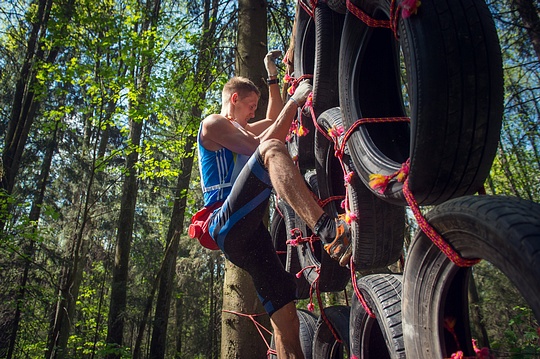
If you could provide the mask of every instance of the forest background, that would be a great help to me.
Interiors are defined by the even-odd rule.
[[[201,206],[198,170],[194,150],[195,137],[201,117],[219,111],[221,86],[240,68],[238,31],[246,14],[242,9],[256,3],[263,7],[266,20],[261,26],[266,42],[252,53],[261,54],[253,73],[265,76],[262,58],[268,49],[288,49],[296,3],[292,0],[245,1],[121,0],[1,0],[0,5],[0,134],[2,142],[0,217],[0,358],[69,358],[134,357],[218,358],[222,349],[220,345],[225,262],[218,252],[207,251],[185,235],[188,218]],[[504,60],[505,110],[499,150],[486,185],[486,192],[540,201],[540,5],[534,0],[487,1],[496,23]]]

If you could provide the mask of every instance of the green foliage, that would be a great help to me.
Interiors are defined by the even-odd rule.
[[[540,68],[540,62],[533,50],[530,38],[524,27],[517,25],[522,21],[513,5],[506,2],[494,1],[489,1],[488,4],[493,14],[498,31],[503,57],[505,92],[505,106],[503,126],[498,154],[494,162],[488,185],[490,193],[511,195],[535,201],[540,201],[540,186],[538,180],[540,173],[540,133],[538,125],[540,94],[540,79],[538,75]]]
[[[25,266],[30,263],[16,345],[15,358],[38,358],[46,351],[50,319],[58,299],[61,273],[72,266],[77,243],[84,245],[85,251],[79,264],[83,269],[67,350],[70,358],[104,357],[106,353],[118,352],[121,357],[130,357],[149,296],[164,255],[172,210],[177,193],[187,198],[184,229],[193,213],[202,205],[198,168],[183,168],[187,160],[196,159],[194,140],[203,116],[220,111],[221,89],[234,70],[236,3],[227,1],[220,3],[217,16],[205,19],[200,1],[162,1],[162,10],[156,28],[141,29],[145,14],[144,2],[130,0],[77,0],[70,18],[64,2],[55,2],[38,48],[47,56],[58,51],[54,61],[32,61],[33,86],[40,104],[26,146],[13,195],[0,192],[0,217],[6,224],[0,238],[0,312],[0,331],[9,331]],[[538,93],[538,66],[515,13],[507,11],[507,2],[491,1],[490,5],[495,15],[505,58],[506,112],[500,151],[492,170],[490,191],[539,200]],[[167,356],[185,358],[218,358],[223,276],[223,256],[206,250],[185,235],[180,242],[175,298],[179,304],[171,315]],[[134,169],[138,184],[129,272],[125,344],[119,348],[106,345],[111,275],[114,257],[126,157],[135,152],[140,155]],[[16,82],[26,57],[27,38],[37,20],[37,2],[4,1],[0,14],[0,138],[4,139],[13,105]],[[538,339],[530,312],[487,268],[481,276],[485,313],[502,313],[490,321],[491,333],[502,350],[527,357]],[[269,48],[287,49],[296,2],[289,0],[269,1]],[[46,153],[51,147],[55,150],[38,221],[30,221],[30,210],[39,192],[39,179]],[[141,145],[129,142],[130,125],[135,122],[144,123]],[[142,57],[151,59],[154,68],[147,82],[141,82]],[[206,40],[201,29],[205,20],[216,27],[215,35]],[[192,174],[188,188],[176,188],[178,176]],[[344,303],[341,295],[323,295],[326,304]],[[147,326],[142,345],[145,352],[149,346]],[[176,341],[182,344],[181,353],[174,352]],[[488,290],[487,282],[499,284]]]
[[[540,353],[540,346],[538,329],[540,325],[531,310],[515,287],[511,284],[508,278],[485,260],[473,267],[474,278],[477,286],[480,299],[479,305],[483,320],[483,324],[486,328],[491,348],[497,357],[526,358],[536,358]],[[475,337],[480,337],[479,333],[475,333]]]

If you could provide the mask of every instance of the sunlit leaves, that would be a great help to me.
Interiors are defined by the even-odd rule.
[[[509,2],[489,1],[488,4],[492,12],[498,31],[502,51],[503,59],[505,90],[504,104],[505,108],[499,150],[492,169],[488,184],[489,189],[496,194],[508,194],[536,201],[540,201],[540,185],[538,179],[540,175],[540,130],[538,122],[540,115],[540,62],[533,50],[532,45],[524,27],[519,25],[521,21],[519,15]]]

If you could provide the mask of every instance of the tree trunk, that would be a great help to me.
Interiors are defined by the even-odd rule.
[[[214,266],[214,262],[212,259],[208,264],[210,275],[210,280],[208,284],[208,298],[209,304],[208,302],[208,307],[210,311],[207,331],[208,329],[207,337],[210,341],[210,342],[207,348],[207,352],[205,353],[207,358],[213,358],[212,354],[214,353],[214,336],[213,334],[215,330],[214,323],[215,313],[214,306],[215,296],[213,292],[214,284],[214,272],[215,274]]]
[[[182,346],[183,323],[184,318],[182,309],[183,305],[183,300],[180,296],[175,299],[176,324],[177,332],[176,331],[175,352],[175,358],[181,358]]]
[[[124,314],[126,306],[127,294],[127,281],[129,266],[129,256],[130,252],[134,219],[134,214],[137,196],[137,176],[135,165],[138,160],[138,151],[133,151],[127,156],[126,163],[126,173],[122,193],[120,213],[119,217],[115,260],[113,268],[113,275],[111,287],[111,297],[109,310],[108,329],[106,342],[114,347],[120,347],[123,343],[124,319]],[[138,146],[140,142],[142,127],[142,123],[130,119],[130,141],[132,145]],[[120,354],[113,354],[106,356],[109,358],[120,358]]]
[[[147,299],[137,335],[134,347],[133,354],[133,359],[138,359],[142,356],[141,349],[142,343],[146,326],[148,322],[148,318],[151,312],[155,295],[157,291],[165,267],[169,257],[171,257],[171,245],[169,245],[165,251],[165,255],[159,270],[156,276],[154,281],[148,298]],[[170,243],[178,240],[179,239],[174,239]]]
[[[171,249],[171,255],[165,264],[163,274],[160,279],[160,286],[156,303],[156,309],[150,347],[150,359],[164,359],[166,352],[166,345],[168,324],[174,281],[178,248],[177,241]],[[199,46],[200,50],[195,69],[195,83],[203,85],[199,94],[199,102],[192,107],[191,118],[201,118],[203,105],[205,101],[207,85],[211,76],[212,66],[209,66],[213,59],[210,45],[214,37],[215,31],[215,24],[211,19],[216,17],[219,4],[217,0],[205,0],[204,4],[202,36]],[[183,232],[184,215],[187,199],[185,192],[189,188],[194,158],[194,145],[196,141],[196,130],[194,134],[187,134],[183,151],[186,154],[181,164],[180,174],[178,178],[174,204],[167,236],[167,242],[170,242],[173,236],[178,236]]]
[[[227,260],[225,266],[225,278],[223,296],[222,331],[221,344],[221,358],[233,359],[266,358],[267,348],[253,322],[248,318],[237,314],[246,314],[255,315],[265,313],[256,292],[250,276],[247,272],[237,267]],[[267,316],[257,317],[256,320],[268,326]]]
[[[261,96],[255,117],[257,119],[261,119],[265,117],[268,100],[268,89],[266,83],[267,76],[263,61],[264,57],[268,51],[267,46],[267,0],[238,0],[238,25],[236,62],[236,75],[247,77],[255,83],[261,92]]]
[[[11,359],[14,353],[16,338],[19,326],[21,313],[21,304],[25,302],[26,291],[26,287],[28,283],[30,269],[34,257],[35,247],[35,242],[34,238],[37,233],[37,223],[40,217],[41,211],[51,167],[52,159],[57,147],[57,138],[59,125],[59,121],[56,121],[51,140],[46,147],[46,151],[38,181],[39,190],[33,202],[30,212],[29,219],[31,223],[35,223],[32,229],[34,233],[24,247],[25,259],[24,267],[18,294],[16,298],[16,307],[12,325],[8,352],[6,358]]]
[[[518,11],[528,35],[531,41],[538,60],[540,60],[540,18],[537,7],[535,5],[535,1],[531,0],[513,0],[514,5]]]
[[[255,290],[250,276],[244,271],[227,261],[226,265],[223,301],[221,352],[221,357],[229,359],[248,358],[262,358],[266,356],[267,348],[263,340],[257,340],[259,334],[254,324],[247,318],[232,314],[227,311],[245,314],[259,314],[264,312]],[[256,118],[263,118],[266,110],[267,89],[265,83],[266,74],[264,66],[263,59],[267,51],[267,2],[260,0],[239,0],[238,33],[236,63],[237,75],[248,77],[260,88],[262,101],[257,109]],[[268,326],[268,319],[265,315],[265,325]]]
[[[35,70],[34,66],[37,60],[43,60],[44,53],[39,50],[39,45],[45,35],[53,1],[51,0],[41,0],[38,4],[36,16],[37,22],[33,23],[32,28],[27,43],[27,50],[24,62],[19,73],[11,108],[10,118],[5,139],[5,145],[3,153],[3,164],[4,168],[2,182],[2,187],[7,193],[11,193],[14,185],[14,181],[19,168],[20,159],[27,139],[29,128],[34,118],[29,116],[29,110],[32,106],[35,94],[33,89],[33,85],[36,81],[35,76]]]
[[[67,345],[74,316],[76,303],[82,279],[83,269],[85,266],[86,256],[88,248],[88,242],[82,239],[83,233],[79,232],[73,240],[73,248],[70,256],[71,260],[69,264],[64,269],[63,274],[60,279],[60,286],[52,330],[49,336],[49,343],[46,358],[60,359],[69,357],[67,350]]]
[[[32,124],[40,106],[40,101],[36,100],[36,92],[40,92],[39,82],[36,78],[37,70],[35,66],[40,62],[50,64],[54,63],[59,52],[60,47],[54,47],[46,54],[42,43],[47,33],[47,28],[53,0],[39,0],[36,15],[37,22],[32,24],[32,28],[27,43],[27,50],[24,62],[19,73],[12,104],[1,162],[2,168],[0,182],[0,188],[8,194],[12,193],[15,183],[15,179],[18,173],[22,156]],[[72,17],[74,9],[74,0],[68,0],[59,7],[63,10],[63,21],[61,31],[66,31],[66,27]],[[8,206],[4,199],[0,199],[0,213],[9,211]],[[4,229],[5,219],[0,216],[0,231]],[[0,350],[4,347],[4,343],[0,343]]]
[[[173,237],[169,242],[169,248],[168,255],[164,257],[163,272],[159,282],[159,290],[158,297],[156,301],[156,310],[154,318],[154,324],[152,333],[152,337],[150,345],[150,358],[164,358],[166,353],[167,334],[167,330],[170,305],[172,298],[173,281],[177,254],[179,245],[180,235],[181,232],[176,232]],[[170,281],[163,280],[166,276]]]
[[[479,338],[482,347],[490,348],[489,343],[489,339],[480,308],[480,300],[475,280],[473,274],[474,267],[469,273],[468,300],[469,298],[470,315],[471,325],[474,329],[477,335],[482,336]]]
[[[113,277],[111,287],[111,298],[109,310],[108,330],[106,342],[111,346],[117,348],[123,345],[124,319],[127,297],[127,280],[129,268],[129,260],[133,228],[135,208],[137,199],[137,172],[135,166],[138,161],[138,151],[134,150],[126,156],[126,172],[122,194],[118,228],[115,261],[113,269]],[[130,103],[130,107],[134,109],[141,104],[146,104],[148,95],[148,86],[153,64],[153,59],[150,53],[154,46],[152,41],[138,62],[141,63],[140,72],[136,81],[138,85],[139,94],[136,103]],[[157,0],[147,0],[144,22],[141,27],[142,32],[155,29],[159,15],[161,2]],[[132,146],[139,147],[140,143],[143,121],[137,119],[129,118],[130,130],[129,141]],[[118,351],[107,355],[107,358],[120,358]]]
[[[93,161],[93,165],[85,176],[88,180],[83,179],[81,183],[86,183],[86,188],[81,190],[75,194],[74,208],[78,208],[77,213],[73,221],[75,225],[71,239],[68,245],[66,260],[63,264],[59,281],[57,302],[54,311],[51,315],[51,321],[48,338],[46,358],[64,358],[67,354],[67,345],[75,315],[76,304],[83,275],[83,269],[86,267],[87,253],[89,247],[88,234],[92,227],[92,220],[90,214],[91,203],[93,203],[94,197],[92,189],[94,184],[96,174],[95,169],[96,158],[94,156]],[[85,153],[88,152],[89,145],[83,146],[83,158]],[[88,138],[91,135],[87,133]]]
[[[178,177],[176,194],[167,237],[167,240],[170,245],[170,255],[166,257],[163,269],[163,274],[160,279],[158,296],[156,302],[156,306],[152,336],[150,347],[150,358],[155,359],[161,359],[165,357],[166,348],[167,330],[171,302],[174,285],[174,278],[180,235],[183,231],[184,214],[186,205],[185,189],[189,188],[189,184],[191,176],[191,169],[193,165],[193,145],[195,141],[195,137],[190,135],[186,140],[184,150],[187,155],[182,162],[182,168]],[[173,240],[176,236],[177,240]]]
[[[93,341],[93,346],[91,355],[89,359],[94,359],[96,354],[98,341],[100,336],[100,331],[103,317],[102,312],[102,308],[104,303],[105,293],[108,281],[108,276],[109,272],[106,266],[105,270],[102,276],[102,280],[100,282],[99,300],[96,320],[96,326]]]

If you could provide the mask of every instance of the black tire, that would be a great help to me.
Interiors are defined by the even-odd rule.
[[[345,353],[350,353],[349,348],[349,327],[350,307],[346,306],[332,306],[323,309],[328,320],[332,326],[335,332],[342,343],[339,343],[331,330],[321,316],[318,318],[313,345],[313,359],[340,359],[344,358]]]
[[[354,293],[351,302],[350,327],[350,337],[351,357],[367,359],[405,359],[405,349],[403,337],[401,311],[402,289],[402,275],[376,274],[363,277],[357,280],[358,288],[375,316],[375,319],[369,316]]]
[[[501,271],[515,287],[534,314],[537,320],[540,320],[540,238],[540,204],[509,197],[481,196],[468,196],[449,201],[436,207],[426,215],[427,220],[444,239],[464,258],[482,258]],[[409,358],[445,358],[456,352],[458,348],[454,338],[444,330],[444,318],[456,318],[454,330],[459,340],[459,346],[466,357],[475,355],[472,347],[467,290],[471,269],[458,267],[449,260],[421,231],[416,236],[411,246],[404,270],[403,294],[403,325],[406,353]]]
[[[313,87],[312,106],[316,116],[329,108],[339,105],[338,74],[338,69],[336,65],[338,61],[341,33],[344,19],[344,15],[334,12],[324,3],[320,3],[315,7],[313,19],[302,9],[297,10],[294,62],[294,75],[297,79],[304,75],[313,75],[312,83]],[[314,168],[314,141],[315,127],[310,113],[300,112],[302,124],[307,131],[307,135],[301,136],[293,135],[289,145],[291,154],[298,159],[298,165],[302,171]]]
[[[330,8],[334,11],[339,13],[344,14],[347,12],[346,1],[347,0],[328,0],[327,3]]]
[[[351,232],[353,244],[353,257],[356,270],[367,270],[384,267],[396,262],[402,254],[404,237],[405,215],[404,207],[394,205],[380,199],[364,186],[360,180],[346,148],[343,160],[347,172],[353,171],[354,175],[351,180],[348,192],[348,200],[350,204],[350,210],[358,215],[357,219],[351,222]],[[334,145],[318,130],[315,140],[316,168],[319,195],[321,199],[345,195],[344,175],[339,160],[335,157]],[[343,127],[341,110],[337,107],[328,110],[321,114],[317,121],[322,130],[327,134],[329,129]],[[324,209],[328,214],[334,217],[344,212],[339,203],[334,201],[328,204]]]
[[[350,273],[348,268],[340,266],[338,261],[332,259],[324,249],[322,245],[321,241],[316,241],[311,244],[304,243],[297,246],[298,255],[301,267],[304,269],[303,272],[305,278],[313,287],[316,281],[320,292],[334,292],[344,290],[350,279]],[[311,190],[318,195],[317,179],[314,171],[308,171],[305,176]],[[308,237],[312,235],[311,231],[304,221],[297,216],[296,219],[296,226],[302,233],[303,237]]]
[[[305,310],[297,309],[297,313],[299,318],[300,326],[299,334],[300,338],[300,342],[303,353],[305,359],[312,359],[312,347],[314,339],[315,331],[317,323],[317,317],[310,312]],[[275,349],[274,337],[272,336],[270,345],[271,349]],[[272,354],[268,356],[271,359],[277,359],[277,355]]]
[[[300,336],[301,344],[305,359],[309,359],[313,358],[312,351],[312,347],[314,339],[317,322],[317,317],[312,313],[308,311],[299,309],[298,314],[300,322]]]
[[[347,13],[342,38],[340,62],[340,103],[347,128],[361,118],[410,117],[411,122],[377,123],[363,125],[351,136],[349,143],[353,159],[364,183],[368,186],[370,174],[389,175],[400,169],[401,164],[410,158],[409,187],[420,205],[439,204],[451,198],[477,193],[489,172],[497,148],[503,113],[503,78],[501,54],[495,27],[488,8],[483,0],[435,0],[421,3],[417,14],[405,19],[400,18],[398,24],[399,43],[390,29],[369,27],[351,13]],[[376,19],[389,20],[390,0],[353,0],[367,13]],[[392,203],[405,204],[401,183],[392,182],[383,194],[373,190],[376,195]],[[401,75],[406,71],[406,79],[400,80]]]
[[[291,207],[285,202],[282,200],[278,200],[278,209],[273,212],[270,228],[270,233],[273,241],[274,247],[278,253],[280,260],[286,271],[296,275],[301,269],[297,251],[293,246],[287,245],[287,240],[292,238],[291,230],[295,228],[295,214]],[[305,299],[309,298],[310,290],[310,285],[304,276],[301,276],[296,278],[297,292],[297,299]]]

